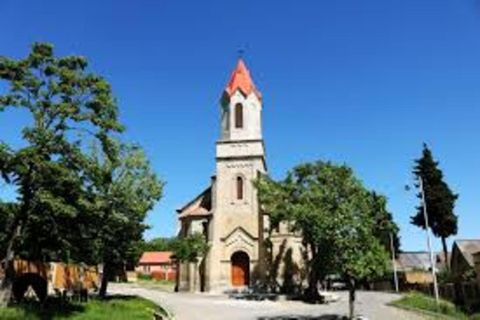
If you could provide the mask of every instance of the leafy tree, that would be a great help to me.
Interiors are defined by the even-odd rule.
[[[99,233],[94,236],[98,242],[97,247],[99,251],[99,256],[104,266],[101,287],[99,293],[101,297],[105,297],[107,289],[108,280],[118,268],[122,268],[135,257],[143,233],[147,226],[144,222],[147,212],[151,210],[156,202],[161,198],[163,185],[152,169],[142,149],[137,146],[129,145],[119,145],[119,157],[113,161],[107,157],[103,157],[94,151],[90,162],[89,175],[91,179],[89,190],[93,205],[90,210],[95,213],[93,223],[101,227],[92,229]]]
[[[416,160],[413,172],[417,179],[422,179],[425,196],[425,200],[427,207],[427,213],[430,227],[434,235],[441,238],[444,255],[448,258],[448,252],[446,240],[449,237],[457,234],[458,228],[458,217],[454,212],[455,202],[458,198],[458,195],[453,193],[444,180],[442,171],[439,169],[438,164],[434,159],[431,151],[425,143],[423,147],[422,157]],[[423,202],[417,208],[417,213],[411,217],[411,223],[425,229],[425,222],[423,210]],[[422,196],[420,192],[417,196],[421,199]]]
[[[8,240],[8,236],[12,221],[15,214],[14,210],[18,209],[17,208],[16,204],[12,203],[0,203],[0,256],[0,260],[2,260],[6,257],[4,256],[7,248]]]
[[[154,238],[148,241],[142,241],[139,246],[139,251],[140,253],[150,251],[173,251],[174,249],[173,244],[174,246],[175,239],[171,238],[165,238],[157,237],[159,238]]]
[[[0,145],[0,170],[4,179],[15,186],[18,195],[11,224],[11,232],[6,235],[7,246],[5,250],[6,274],[1,285],[1,303],[5,305],[10,299],[14,275],[13,258],[20,252],[27,254],[27,258],[45,260],[54,259],[67,260],[71,258],[71,248],[77,247],[71,242],[77,239],[71,235],[81,232],[81,223],[83,216],[84,186],[86,159],[84,152],[85,142],[97,141],[106,155],[113,156],[111,134],[124,130],[117,120],[117,106],[109,84],[102,77],[87,71],[87,60],[80,56],[55,57],[52,45],[44,43],[34,43],[30,54],[26,58],[17,60],[6,57],[0,57],[0,79],[4,81],[8,87],[6,91],[0,95],[0,112],[13,108],[24,109],[33,119],[22,131],[23,146],[17,149],[12,148],[2,141]]]
[[[347,282],[350,293],[350,318],[354,313],[356,280],[377,277],[382,275],[387,271],[388,256],[377,235],[377,215],[372,214],[382,198],[374,197],[372,193],[365,189],[360,181],[354,177],[352,170],[345,166],[340,166],[327,162],[315,162],[297,166],[288,173],[285,180],[277,182],[263,178],[256,182],[263,210],[269,214],[274,225],[282,221],[289,221],[294,231],[300,232],[310,254],[309,267],[309,286],[306,291],[310,298],[318,299],[317,283],[329,274],[340,274]]]
[[[376,221],[374,232],[375,237],[379,239],[380,242],[386,251],[389,252],[391,251],[391,240],[393,240],[393,245],[396,256],[400,252],[400,247],[399,226],[393,221],[393,217],[391,213],[387,210],[387,200],[385,196],[379,195],[375,192],[371,192],[372,201],[371,212],[372,216]]]
[[[196,284],[196,276],[198,273],[198,263],[201,258],[206,256],[209,249],[207,241],[205,237],[202,233],[196,233],[184,237],[175,239],[172,244],[173,249],[175,257],[179,262],[192,263],[194,266],[194,281]]]
[[[175,239],[172,245],[175,256],[178,261],[183,262],[197,262],[201,257],[205,256],[208,251],[208,245],[204,235],[200,233],[195,233],[183,238],[179,238]]]

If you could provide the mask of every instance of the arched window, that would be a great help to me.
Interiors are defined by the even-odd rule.
[[[243,191],[244,185],[242,177],[238,176],[236,180],[236,188],[237,200],[242,200],[243,198]]]
[[[235,128],[243,128],[243,108],[242,104],[239,103],[235,105]]]

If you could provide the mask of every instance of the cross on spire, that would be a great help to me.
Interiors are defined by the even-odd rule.
[[[245,49],[241,48],[237,50],[238,56],[239,59],[243,59],[243,57],[245,53]]]

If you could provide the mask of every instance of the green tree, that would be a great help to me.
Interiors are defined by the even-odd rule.
[[[273,225],[277,224],[282,221],[289,221],[293,231],[300,232],[310,254],[307,295],[314,300],[318,298],[317,282],[330,274],[339,274],[347,281],[350,293],[350,317],[354,315],[355,290],[357,280],[381,276],[387,271],[388,255],[375,233],[378,232],[377,223],[377,215],[372,214],[375,210],[375,205],[379,205],[379,199],[374,197],[372,192],[365,189],[360,181],[354,177],[352,170],[346,166],[340,166],[327,162],[315,162],[297,166],[289,171],[285,180],[278,182],[263,178],[255,182],[259,192],[259,197],[263,210],[269,214]]]
[[[91,229],[98,233],[94,237],[97,241],[97,247],[101,261],[104,267],[100,293],[100,297],[105,297],[107,290],[108,281],[112,274],[120,268],[122,269],[136,257],[136,253],[144,231],[148,226],[144,223],[147,213],[162,196],[163,184],[152,169],[142,149],[137,146],[122,144],[118,146],[120,156],[113,161],[109,158],[101,155],[94,151],[90,163],[89,173],[91,180],[89,191],[93,205],[89,210],[94,213],[92,223],[100,227]]]
[[[445,181],[442,172],[438,167],[439,163],[434,160],[431,150],[424,143],[423,148],[422,157],[416,160],[413,172],[417,179],[422,179],[429,223],[429,226],[435,236],[441,238],[444,255],[448,258],[448,250],[446,240],[449,237],[457,234],[458,226],[458,217],[454,212],[455,203],[459,196],[453,193]],[[411,217],[411,223],[425,229],[425,222],[423,210],[423,202],[417,208],[417,213]],[[417,197],[421,200],[422,196],[420,192]]]
[[[14,150],[4,142],[0,142],[0,170],[4,179],[15,187],[18,194],[10,231],[6,236],[7,245],[5,250],[6,274],[1,285],[1,303],[5,304],[10,300],[12,284],[15,276],[13,261],[16,255],[22,252],[29,254],[27,258],[44,260],[55,259],[66,260],[70,259],[70,249],[75,247],[70,240],[75,240],[72,235],[81,231],[79,222],[83,216],[83,190],[86,161],[84,151],[86,141],[97,141],[105,154],[112,157],[111,134],[124,130],[117,120],[117,105],[108,82],[96,74],[87,71],[87,60],[80,56],[55,57],[52,44],[34,43],[30,54],[26,58],[17,60],[6,57],[0,57],[0,79],[6,83],[7,90],[0,95],[0,112],[12,109],[24,109],[33,119],[22,129],[23,147]]]
[[[205,256],[208,251],[208,245],[204,235],[200,233],[195,233],[183,238],[178,238],[174,240],[172,246],[176,259],[181,262],[197,262],[201,257]]]
[[[194,266],[194,286],[196,286],[198,270],[198,263],[201,258],[205,257],[209,249],[207,241],[205,237],[202,233],[197,232],[197,233],[183,237],[178,238],[173,241],[172,246],[174,253],[175,257],[177,261],[195,265]]]
[[[386,251],[389,252],[391,251],[391,242],[393,239],[393,245],[396,256],[400,250],[400,244],[399,229],[398,225],[394,222],[392,214],[388,211],[387,206],[387,200],[385,196],[379,195],[375,192],[371,192],[372,202],[371,208],[372,210],[371,212],[372,216],[376,221],[374,232],[375,237],[379,239],[380,242]]]
[[[15,214],[14,210],[16,210],[18,206],[14,203],[0,203],[0,256],[0,260],[4,260],[8,242],[8,236],[12,221]]]
[[[159,238],[154,238],[148,241],[142,241],[140,244],[139,248],[139,252],[141,253],[149,251],[172,251],[174,250],[173,246],[174,242],[174,238],[165,238],[157,237]]]

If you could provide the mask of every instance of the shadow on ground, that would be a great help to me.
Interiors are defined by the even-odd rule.
[[[49,320],[57,318],[65,318],[70,316],[76,313],[82,313],[85,309],[84,305],[69,302],[59,298],[47,298],[43,304],[37,301],[31,300],[24,301],[18,304],[12,304],[11,307],[24,311],[25,315],[29,318],[45,320]]]
[[[85,303],[73,302],[62,298],[52,297],[48,297],[43,304],[36,300],[26,300],[20,303],[11,305],[11,307],[22,310],[24,311],[25,315],[28,319],[36,319],[47,320],[68,318],[76,314],[85,312]],[[135,296],[113,295],[107,297],[102,301],[119,300],[127,301],[136,298]],[[98,301],[98,297],[90,297],[89,301]]]
[[[295,315],[279,316],[275,316],[269,317],[271,316],[265,317],[260,317],[256,320],[342,320],[347,319],[346,317],[332,314],[333,315],[312,316]]]

